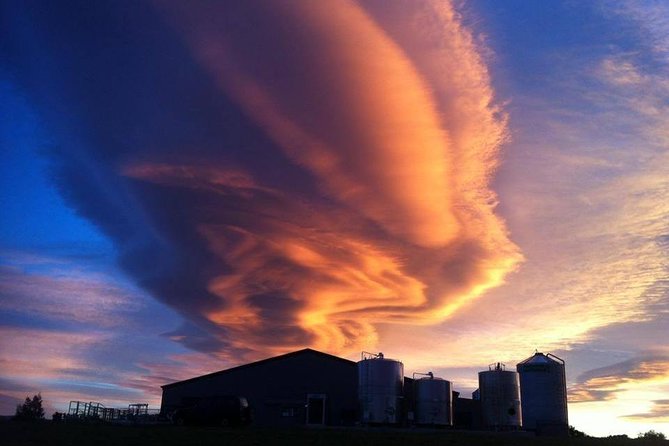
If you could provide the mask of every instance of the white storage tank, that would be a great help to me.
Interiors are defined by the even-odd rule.
[[[413,377],[414,378],[415,418],[416,424],[442,427],[447,426],[452,426],[453,422],[453,404],[452,383],[439,377],[435,377],[431,371],[426,374],[421,374],[415,373]],[[416,380],[416,375],[425,375],[421,378]]]
[[[533,430],[539,433],[567,435],[568,429],[567,393],[565,371],[565,362],[555,355],[536,352],[534,355],[517,364],[517,370],[519,374],[522,403],[522,414],[523,428],[527,430]]]
[[[482,420],[484,427],[497,430],[514,430],[522,427],[521,403],[518,373],[514,371],[506,371],[503,363],[498,363],[488,366],[490,370],[479,372],[479,385]]]
[[[397,424],[401,421],[404,375],[403,364],[399,361],[385,358],[382,353],[374,354],[363,352],[361,360],[358,364],[358,391],[361,410],[361,422],[369,424]]]

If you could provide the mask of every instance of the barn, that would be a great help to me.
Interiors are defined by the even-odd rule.
[[[167,414],[195,399],[215,395],[237,395],[246,397],[252,409],[254,424],[268,426],[315,425],[353,425],[357,419],[357,366],[355,362],[307,348],[286,354],[162,386],[162,396],[161,413]]]

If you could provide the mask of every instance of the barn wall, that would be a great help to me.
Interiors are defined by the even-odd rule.
[[[325,394],[325,425],[340,425],[353,424],[357,416],[357,364],[322,355],[308,352],[304,354],[283,357],[226,371],[222,373],[172,385],[163,388],[162,412],[167,413],[181,405],[183,398],[233,394],[247,397],[253,411],[254,424],[275,426],[305,424],[306,417],[307,394]]]

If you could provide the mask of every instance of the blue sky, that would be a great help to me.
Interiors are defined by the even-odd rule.
[[[10,75],[4,74],[2,81],[2,130],[3,162],[1,166],[1,201],[3,210],[2,229],[2,238],[5,248],[26,249],[40,249],[60,247],[70,249],[74,244],[88,249],[96,245],[108,255],[113,254],[113,247],[87,220],[77,217],[73,209],[69,208],[53,183],[49,174],[48,161],[44,155],[45,148],[54,143],[49,137],[49,133],[43,128],[36,113],[10,80]]]

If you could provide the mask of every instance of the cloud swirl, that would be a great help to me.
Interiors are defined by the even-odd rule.
[[[479,45],[449,2],[399,2],[388,8],[376,2],[202,2],[195,7],[181,2],[157,1],[134,12],[132,21],[110,4],[87,14],[87,27],[73,26],[57,8],[23,12],[42,27],[39,36],[15,35],[35,56],[29,59],[14,55],[19,72],[26,73],[26,87],[62,140],[50,151],[59,187],[80,214],[96,224],[117,244],[121,265],[145,290],[183,315],[187,323],[169,336],[189,347],[206,352],[230,352],[250,358],[310,346],[342,355],[377,346],[380,324],[433,324],[443,321],[468,302],[501,283],[523,258],[495,210],[497,198],[489,183],[499,161],[499,148],[507,137],[506,119],[494,102],[494,94]],[[93,38],[96,29],[123,30],[123,39],[108,42]],[[67,44],[51,49],[48,37],[56,33]]]

